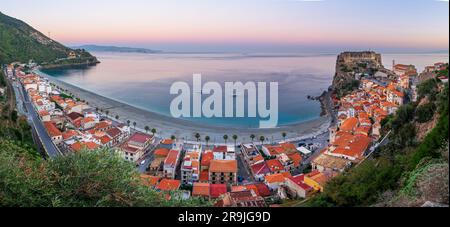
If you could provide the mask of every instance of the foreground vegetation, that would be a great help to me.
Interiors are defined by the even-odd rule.
[[[174,193],[171,200],[167,200],[160,193],[141,184],[140,178],[133,165],[107,150],[86,151],[46,161],[42,159],[26,155],[31,151],[11,141],[0,141],[0,188],[0,206],[53,207],[111,207],[136,206],[140,207],[147,206],[155,207],[162,206],[199,206],[208,204],[198,199],[182,200]]]
[[[449,100],[448,83],[444,86],[434,79],[423,82],[419,87],[419,93],[421,102],[408,104],[401,107],[396,114],[383,121],[383,132],[392,131],[389,137],[389,143],[375,152],[373,157],[367,160],[360,165],[333,179],[327,184],[323,193],[313,198],[304,205],[321,207],[340,206],[417,206],[423,204],[425,198],[433,197],[439,203],[448,204],[448,128],[449,124],[448,105]],[[435,124],[422,140],[417,139],[418,127],[420,123]]]

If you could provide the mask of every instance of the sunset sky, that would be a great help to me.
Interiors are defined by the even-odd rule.
[[[430,0],[275,0],[63,0],[1,0],[0,11],[6,14],[23,20],[50,37],[68,45],[91,44],[102,44],[153,48],[166,51],[253,51],[258,52],[313,51],[339,51],[345,49],[371,49],[383,51],[425,51],[448,50],[449,34],[449,10],[448,1]]]

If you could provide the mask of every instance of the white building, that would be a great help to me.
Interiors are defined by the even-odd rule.
[[[191,147],[185,148],[186,152],[181,166],[181,180],[184,185],[191,184],[191,185],[199,180],[200,170],[200,162],[202,151],[202,147],[200,144],[196,144]]]

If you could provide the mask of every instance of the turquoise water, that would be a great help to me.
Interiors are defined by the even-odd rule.
[[[272,54],[268,55],[224,54],[147,54],[113,53],[94,53],[102,63],[96,66],[84,69],[56,70],[47,70],[45,73],[58,79],[85,89],[143,109],[165,115],[170,117],[170,103],[177,95],[169,95],[169,89],[173,82],[182,81],[192,84],[192,73],[202,73],[203,83],[214,81],[218,82],[223,86],[224,82],[231,82],[240,81],[244,83],[248,81],[261,82],[279,82],[279,125],[287,125],[312,120],[318,118],[321,111],[319,102],[308,100],[307,95],[318,96],[330,86],[334,75],[336,54],[318,54],[290,55]],[[400,54],[398,55],[383,55],[383,60],[386,67],[390,67],[394,58],[397,63],[416,64],[420,71],[427,65],[439,61],[448,61],[448,55],[438,54],[422,55]],[[215,125],[239,127],[258,127],[260,118],[186,118],[186,120]],[[209,97],[203,94],[203,98]]]

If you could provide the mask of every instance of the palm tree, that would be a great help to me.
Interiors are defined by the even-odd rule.
[[[236,142],[238,138],[238,136],[237,135],[233,135],[232,137],[234,141],[234,145],[236,148]]]
[[[157,131],[155,128],[152,128],[151,131],[153,135],[155,135]]]
[[[200,139],[200,137],[201,137],[199,133],[197,133],[196,132],[195,137],[197,140],[198,143]]]
[[[228,139],[228,135],[224,135],[223,138],[225,140],[225,144],[226,144]]]
[[[136,127],[137,123],[135,122],[133,122],[134,129],[136,129]]]
[[[253,142],[256,136],[253,134],[251,134],[250,137],[252,141]]]
[[[149,126],[145,126],[145,128],[144,128],[146,132],[147,134],[150,129],[150,127]]]
[[[208,136],[205,137],[206,145],[207,147],[208,145],[209,140],[210,142],[210,137]]]
[[[287,133],[286,132],[282,132],[282,136],[284,140],[285,142],[286,140]]]
[[[129,120],[127,120],[127,122],[128,128],[130,125],[131,121]]]
[[[265,140],[265,137],[264,136],[260,136],[261,145],[263,145]]]

